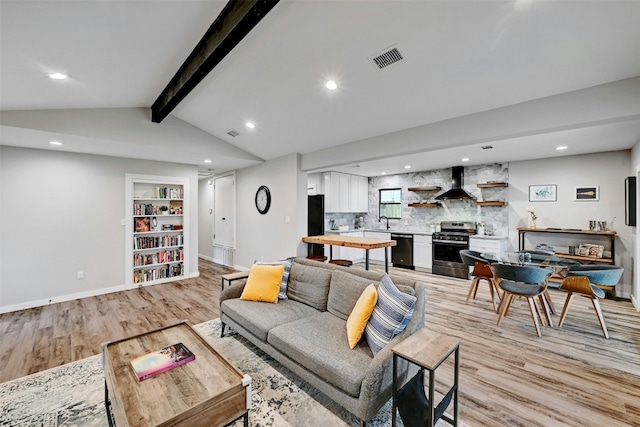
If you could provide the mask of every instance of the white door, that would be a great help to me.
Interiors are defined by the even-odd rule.
[[[228,175],[214,180],[214,245],[231,248],[235,248],[235,175]]]

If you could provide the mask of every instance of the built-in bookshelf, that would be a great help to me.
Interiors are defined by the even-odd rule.
[[[185,278],[188,273],[188,234],[186,230],[188,224],[187,205],[186,201],[188,182],[185,178],[131,175],[127,175],[127,215],[129,224],[127,230],[126,270],[128,276],[127,283],[132,286],[142,286]]]

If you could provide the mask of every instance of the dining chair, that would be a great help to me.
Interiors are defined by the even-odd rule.
[[[548,284],[548,277],[552,274],[550,270],[544,268],[504,264],[495,264],[491,267],[494,273],[494,278],[499,279],[499,287],[504,291],[498,308],[499,314],[497,325],[500,325],[504,317],[507,313],[509,309],[514,297],[521,297],[526,298],[538,337],[541,337],[540,323],[539,320],[544,324],[545,320],[549,326],[553,326],[551,318],[550,309],[545,294]],[[535,298],[538,297],[540,308],[536,303]]]
[[[465,304],[467,304],[472,295],[475,300],[480,281],[485,280],[488,284],[490,294],[494,311],[497,311],[497,307],[495,299],[496,295],[500,299],[501,294],[494,278],[489,261],[481,256],[481,253],[472,250],[464,249],[459,252],[462,260],[465,265],[473,268],[471,275],[473,276]]]
[[[613,292],[624,271],[623,267],[612,265],[598,265],[590,264],[584,265],[574,265],[570,267],[567,273],[567,277],[574,276],[585,276],[589,278],[590,283],[603,290]]]
[[[571,276],[565,278],[561,284],[560,289],[568,292],[559,322],[558,327],[562,326],[566,317],[572,299],[576,294],[590,299],[592,303],[600,324],[600,326],[605,338],[609,338],[608,332],[601,309],[599,302],[599,298],[605,298],[605,293],[603,290],[592,284],[587,276]]]

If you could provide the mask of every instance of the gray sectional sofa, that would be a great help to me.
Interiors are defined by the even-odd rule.
[[[415,310],[406,328],[374,356],[364,337],[353,350],[349,348],[346,332],[346,321],[363,289],[371,283],[378,284],[384,273],[348,268],[296,257],[292,262],[287,287],[287,299],[272,303],[248,301],[239,299],[245,284],[239,283],[226,288],[220,296],[220,306],[223,336],[228,325],[308,383],[315,387],[357,417],[362,425],[375,416],[381,407],[390,399],[392,391],[392,347],[424,326],[425,300],[425,283],[390,276],[399,290],[416,296]],[[413,367],[402,361],[398,370],[400,379],[404,380],[415,371]]]

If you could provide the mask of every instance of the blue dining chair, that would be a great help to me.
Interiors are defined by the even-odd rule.
[[[504,317],[507,313],[514,297],[523,297],[527,300],[536,331],[538,336],[541,337],[541,333],[539,319],[544,324],[545,318],[548,325],[552,326],[550,310],[545,294],[547,290],[548,282],[548,278],[551,274],[551,271],[545,268],[504,264],[494,264],[492,267],[494,275],[498,281],[498,285],[503,291],[503,295],[498,308],[499,314],[497,325],[500,325]],[[537,306],[535,300],[538,296],[540,307]]]
[[[573,296],[579,295],[590,299],[599,321],[602,332],[607,340],[609,336],[608,332],[599,302],[599,298],[604,298],[605,294],[603,290],[591,284],[589,278],[585,276],[580,276],[579,275],[566,277],[563,281],[560,288],[568,293],[559,322],[558,327],[562,327],[572,300]]]
[[[590,283],[605,291],[613,291],[618,283],[624,271],[623,267],[612,265],[606,265],[583,264],[579,265],[574,265],[570,267],[567,273],[567,277],[572,276],[585,276],[589,278]]]
[[[479,252],[467,249],[459,251],[461,259],[465,265],[473,268],[471,274],[473,277],[465,304],[467,304],[472,295],[475,300],[480,281],[485,280],[488,284],[490,294],[493,306],[493,310],[497,312],[496,301],[495,303],[496,295],[500,300],[500,291],[494,279],[492,270],[491,270],[489,261],[483,257]]]

